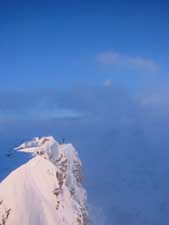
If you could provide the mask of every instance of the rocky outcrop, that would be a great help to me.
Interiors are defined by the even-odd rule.
[[[89,225],[86,192],[82,186],[82,164],[76,151],[71,144],[60,144],[52,137],[44,137],[42,138],[36,138],[31,141],[26,142],[19,146],[17,150],[31,153],[35,156],[27,163],[11,173],[0,185],[0,225],[20,225],[22,220],[22,224],[27,225],[55,225],[53,224],[62,225]]]

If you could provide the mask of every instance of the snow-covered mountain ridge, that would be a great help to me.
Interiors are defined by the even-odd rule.
[[[31,141],[24,143],[17,148],[18,151],[31,152],[34,156],[32,159],[12,172],[9,176],[0,183],[0,225],[77,225],[88,225],[87,199],[85,190],[82,186],[82,167],[81,162],[75,149],[71,144],[60,144],[52,137],[45,137],[41,138],[36,138]]]

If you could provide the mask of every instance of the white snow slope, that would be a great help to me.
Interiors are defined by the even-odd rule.
[[[81,162],[75,149],[71,144],[60,144],[52,137],[44,137],[42,138],[36,138],[31,141],[24,143],[17,148],[18,151],[31,152],[34,156],[31,160],[14,171],[5,179],[0,184],[0,225],[88,225],[88,213],[86,204],[87,202],[86,193],[82,186]]]

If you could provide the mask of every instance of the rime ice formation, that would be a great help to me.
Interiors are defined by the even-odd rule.
[[[25,164],[15,170],[5,179],[0,184],[0,225],[77,225],[88,225],[88,217],[86,193],[82,186],[82,181],[81,162],[75,149],[71,144],[60,144],[52,137],[44,137],[42,138],[36,138],[30,141],[24,143],[17,148],[18,151],[29,152],[33,153],[34,157]]]

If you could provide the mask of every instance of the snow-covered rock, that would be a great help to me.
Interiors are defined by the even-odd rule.
[[[31,152],[34,156],[31,160],[14,171],[5,179],[0,184],[0,225],[69,225],[88,225],[87,199],[85,190],[82,186],[82,179],[81,162],[75,149],[71,144],[60,144],[52,137],[45,137],[41,138],[36,138],[31,141],[25,142],[17,148],[18,151]]]

